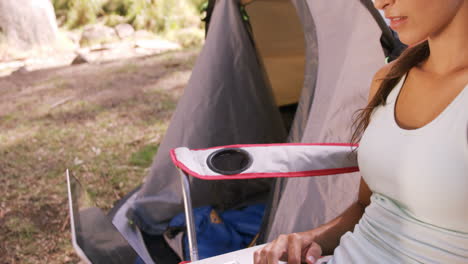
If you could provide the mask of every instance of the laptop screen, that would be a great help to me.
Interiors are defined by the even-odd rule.
[[[130,263],[135,263],[138,255],[116,228],[104,212],[96,206],[88,194],[75,177],[69,174],[67,169],[67,177],[71,224],[73,245],[78,254],[84,261],[92,263],[113,263],[117,264]]]

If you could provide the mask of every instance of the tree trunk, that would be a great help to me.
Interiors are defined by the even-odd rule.
[[[44,47],[49,45],[55,42],[58,30],[56,20],[54,9],[50,0],[0,0],[0,34],[3,33],[8,46],[17,50],[27,50],[37,46]]]

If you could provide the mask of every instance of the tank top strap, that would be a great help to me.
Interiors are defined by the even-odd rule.
[[[465,86],[458,96],[460,97],[460,101],[465,102],[463,105],[466,106],[468,103],[468,84],[465,85]]]

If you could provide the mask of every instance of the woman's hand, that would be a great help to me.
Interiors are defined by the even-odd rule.
[[[302,263],[313,264],[321,256],[322,252],[320,245],[314,242],[315,236],[310,232],[294,233],[286,235],[281,235],[275,240],[254,253],[254,264],[277,264],[279,260],[283,261],[287,261],[288,264],[298,264]]]
[[[298,264],[303,263],[312,264],[316,262],[323,252],[327,255],[331,255],[339,244],[341,236],[347,232],[352,231],[361,218],[366,208],[370,203],[370,197],[372,193],[363,179],[361,179],[358,200],[340,215],[333,220],[319,227],[304,232],[285,235],[281,235],[274,241],[254,253],[254,264],[277,264],[279,260],[285,261],[289,264]]]

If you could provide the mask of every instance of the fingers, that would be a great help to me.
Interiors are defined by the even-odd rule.
[[[287,263],[290,264],[301,264],[301,263],[302,241],[299,235],[295,233],[288,235],[288,247],[287,256],[288,254]]]
[[[258,251],[254,252],[254,264],[277,264],[281,260],[286,261],[290,264],[301,264],[301,256],[303,248],[302,241],[300,234],[294,233],[287,235],[281,235],[274,241]]]
[[[313,242],[310,246],[306,252],[305,256],[305,260],[307,264],[313,264],[320,258],[322,254],[322,250],[319,244]]]
[[[263,249],[256,250],[254,253],[254,264],[262,264],[262,260],[260,255],[262,250],[264,249],[262,248]]]
[[[272,246],[270,250],[267,255],[267,263],[270,264],[278,264],[278,263],[280,259],[283,255],[287,254],[288,240],[288,236],[286,235],[280,235],[276,241],[275,239],[275,243],[272,243]]]
[[[268,264],[268,256],[272,250],[273,243],[275,243],[275,241],[273,241],[261,249],[254,252],[254,264]]]
[[[288,240],[286,235],[281,235],[274,241],[268,244],[264,247],[261,249],[254,252],[254,264],[277,264],[280,258],[284,255],[285,255],[287,248],[287,244]]]
[[[254,264],[268,264],[268,260],[267,256],[271,250],[271,244],[268,244],[263,248],[254,252]]]

